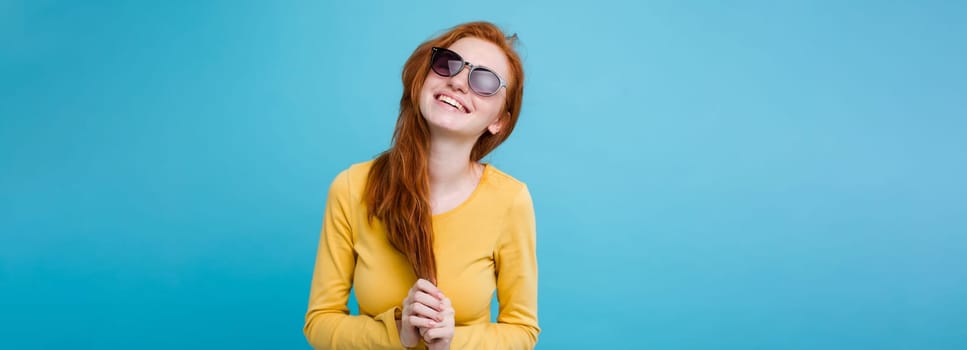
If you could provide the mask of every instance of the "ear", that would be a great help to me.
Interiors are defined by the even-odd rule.
[[[494,120],[487,128],[490,133],[495,135],[499,133],[502,128],[503,122],[510,116],[510,112],[507,112],[505,117],[501,117]]]

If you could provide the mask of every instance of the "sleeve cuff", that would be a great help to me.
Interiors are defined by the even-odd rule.
[[[400,342],[399,330],[397,328],[397,316],[402,316],[402,311],[400,307],[394,307],[374,317],[377,320],[382,321],[393,344],[402,349],[404,348]],[[404,349],[426,349],[426,346],[421,338],[418,346]]]
[[[382,322],[390,339],[390,341],[401,348],[402,348],[402,344],[400,343],[400,339],[395,316],[400,307],[394,307],[382,313],[375,316],[374,319]]]

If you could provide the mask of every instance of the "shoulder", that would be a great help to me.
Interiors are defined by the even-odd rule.
[[[516,247],[527,242],[533,242],[536,236],[536,221],[533,203],[528,187],[524,182],[488,164],[487,183],[494,193],[492,198],[495,202],[489,203],[495,214],[500,215],[496,222],[502,222],[500,239],[502,249],[509,247],[503,244],[510,244]],[[520,248],[511,248],[515,250]]]
[[[352,164],[338,173],[330,184],[330,193],[338,193],[358,198],[364,189],[372,166],[373,160],[362,162]]]
[[[503,191],[514,192],[514,193],[527,190],[527,185],[522,181],[512,176],[498,168],[492,164],[487,164],[486,173],[488,183]]]
[[[369,160],[363,162],[355,163],[351,165],[346,169],[342,171],[341,175],[346,177],[350,183],[365,183],[368,178],[370,170],[372,167],[374,160]]]
[[[491,164],[487,164],[486,175],[486,182],[490,190],[494,192],[502,201],[509,204],[513,207],[521,207],[519,206],[530,207],[532,204],[528,186],[522,181],[497,168]]]

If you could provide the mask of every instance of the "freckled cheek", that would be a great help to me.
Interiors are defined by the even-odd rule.
[[[502,107],[499,104],[488,101],[483,102],[479,101],[476,101],[477,111],[478,113],[486,116],[488,120],[496,117]]]
[[[441,84],[445,84],[448,78],[439,76],[435,74],[430,74],[425,77],[424,83],[424,90],[438,86],[441,86]]]

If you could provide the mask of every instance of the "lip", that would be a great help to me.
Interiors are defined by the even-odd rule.
[[[445,93],[438,93],[434,95],[434,100],[435,100],[442,103],[444,102],[438,100],[441,95],[446,96],[450,98],[455,100],[463,106],[466,111],[462,111],[468,114],[472,111],[466,102],[466,101],[451,94]]]

